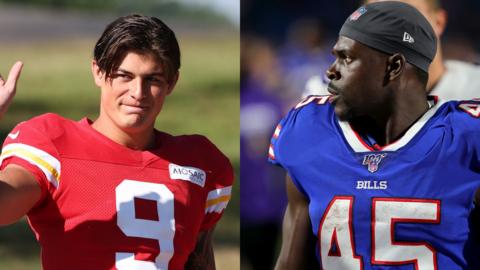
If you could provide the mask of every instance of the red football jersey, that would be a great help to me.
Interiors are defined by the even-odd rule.
[[[136,151],[116,143],[92,128],[88,119],[76,122],[62,118],[54,114],[46,114],[18,124],[5,140],[1,155],[2,169],[9,164],[17,164],[23,166],[35,175],[42,190],[41,200],[28,212],[28,220],[42,248],[42,264],[44,269],[120,269],[182,269],[190,253],[194,249],[199,232],[213,227],[220,217],[230,198],[233,172],[230,162],[208,139],[199,135],[173,136],[156,130],[156,148],[151,151]]]

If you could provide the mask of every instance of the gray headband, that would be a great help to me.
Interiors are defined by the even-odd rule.
[[[338,35],[347,37],[373,48],[388,54],[400,53],[404,55],[407,62],[427,72],[430,64],[435,56],[437,45],[436,37],[433,29],[430,24],[422,14],[415,8],[407,4],[396,1],[387,1],[369,4],[361,7],[349,16],[342,27]]]

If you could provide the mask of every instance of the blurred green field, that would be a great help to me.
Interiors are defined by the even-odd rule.
[[[180,80],[173,94],[168,97],[162,112],[156,124],[157,128],[173,134],[202,134],[207,136],[229,157],[235,168],[237,182],[234,187],[233,198],[222,219],[217,226],[214,245],[216,249],[217,269],[239,269],[239,110],[239,35],[231,34],[226,35],[178,36],[182,52],[182,63]],[[17,60],[22,60],[25,64],[18,87],[18,91],[13,103],[0,125],[0,135],[3,140],[16,123],[46,112],[54,112],[72,119],[80,119],[85,116],[95,119],[98,113],[99,91],[94,85],[90,71],[91,51],[96,40],[70,40],[50,42],[31,42],[27,44],[0,44],[0,73],[6,76],[11,65]],[[0,228],[0,269],[23,270],[40,269],[39,258],[39,250],[25,220],[13,225]]]

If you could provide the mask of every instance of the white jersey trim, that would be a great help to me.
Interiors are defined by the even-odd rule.
[[[25,144],[17,143],[7,144],[4,148],[3,146],[2,152],[0,156],[0,165],[7,158],[14,156],[22,159],[39,168],[44,174],[50,183],[57,187],[60,181],[61,169],[60,161],[56,158],[44,151],[34,147]]]
[[[351,127],[348,121],[343,121],[339,120],[338,122],[342,132],[347,142],[354,151],[355,152],[367,152],[372,151],[368,148],[367,148],[357,136],[356,134]]]

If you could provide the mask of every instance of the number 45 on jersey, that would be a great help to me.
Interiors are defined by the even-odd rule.
[[[372,241],[371,260],[371,265],[395,265],[414,264],[414,270],[438,270],[435,248],[425,242],[394,242],[394,230],[396,222],[413,223],[429,223],[438,224],[440,220],[440,201],[436,200],[405,199],[397,198],[372,198],[372,212],[371,237]],[[319,230],[320,252],[323,269],[348,270],[363,270],[363,258],[355,254],[355,249],[352,219],[352,211],[354,198],[350,196],[336,196],[330,202],[321,220]]]

